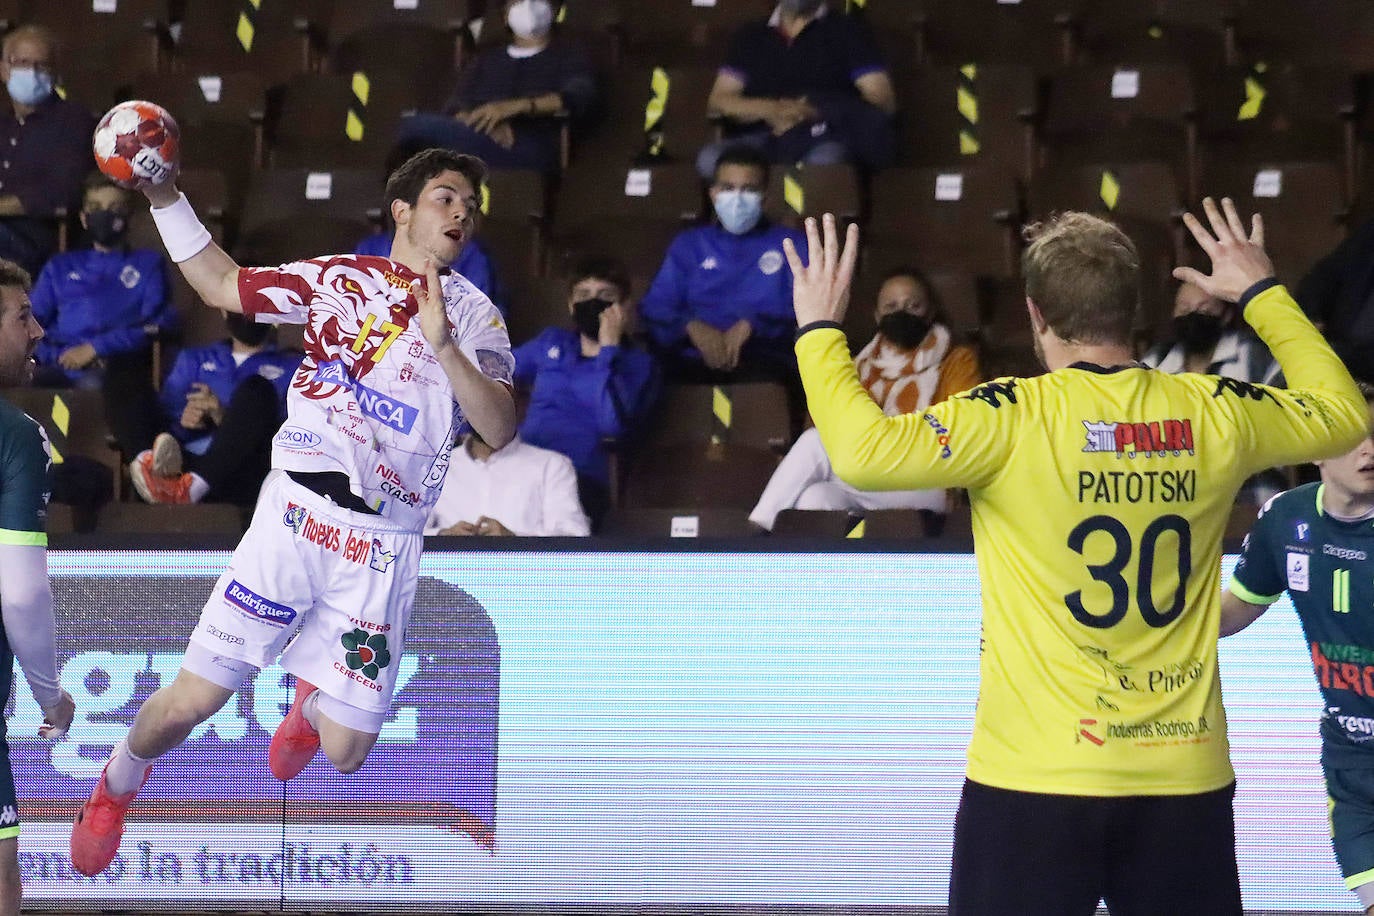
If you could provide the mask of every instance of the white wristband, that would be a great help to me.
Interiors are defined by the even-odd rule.
[[[204,250],[212,241],[212,236],[196,215],[183,192],[176,202],[166,207],[150,209],[151,213],[171,260],[176,263],[184,262]]]

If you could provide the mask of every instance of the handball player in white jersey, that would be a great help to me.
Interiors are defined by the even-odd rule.
[[[174,682],[153,694],[141,708],[127,737],[116,745],[97,785],[77,818],[71,841],[72,864],[85,876],[100,873],[117,854],[125,815],[156,759],[181,744],[195,727],[221,708],[248,677],[277,660],[298,679],[293,706],[272,740],[268,761],[276,777],[289,780],[305,767],[321,747],[339,772],[352,773],[365,762],[388,712],[415,590],[424,521],[442,486],[454,436],[464,422],[496,449],[511,441],[515,428],[510,345],[501,315],[484,295],[447,267],[456,260],[472,227],[486,166],[477,158],[432,148],[412,156],[388,181],[385,195],[397,228],[390,258],[345,255],[316,258],[272,268],[241,268],[217,246],[173,182],[142,187],[169,255],[207,305],[272,323],[304,323],[305,358],[290,384],[287,419],[273,442],[272,473],[260,496],[251,525],[207,602]]]

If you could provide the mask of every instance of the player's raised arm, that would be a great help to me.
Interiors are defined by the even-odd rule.
[[[242,313],[237,281],[239,266],[214,241],[186,199],[174,185],[179,165],[179,128],[169,112],[148,101],[128,101],[115,106],[101,118],[92,140],[97,167],[120,186],[142,191],[152,206],[151,212],[168,253],[201,299],[213,308]]]
[[[1287,391],[1251,386],[1257,395],[1235,399],[1248,421],[1242,429],[1251,433],[1251,450],[1257,468],[1326,458],[1346,451],[1368,433],[1368,409],[1349,371],[1278,280],[1264,248],[1264,226],[1257,213],[1248,232],[1230,199],[1223,199],[1220,207],[1209,197],[1203,204],[1211,232],[1192,214],[1185,214],[1184,222],[1213,263],[1210,276],[1188,267],[1174,270],[1176,279],[1194,284],[1218,298],[1239,303],[1245,317],[1271,351],[1288,381]]]
[[[144,184],[140,188],[150,201],[152,215],[170,259],[177,264],[187,281],[205,303],[214,308],[237,313],[243,312],[238,287],[239,265],[213,241],[209,232],[198,218],[186,197],[178,191],[174,183],[170,181],[161,185]]]
[[[1002,464],[1001,452],[1013,439],[991,427],[1015,421],[1006,411],[992,409],[1003,397],[1015,402],[1015,381],[992,383],[975,390],[975,398],[953,398],[917,413],[887,417],[861,384],[841,325],[848,303],[858,249],[859,229],[852,225],[842,246],[833,215],[826,214],[820,226],[814,218],[806,222],[810,258],[805,266],[790,239],[783,246],[793,273],[794,308],[798,326],[796,350],[808,407],[837,476],[859,489],[909,489],[983,485]],[[959,440],[979,446],[958,448]]]

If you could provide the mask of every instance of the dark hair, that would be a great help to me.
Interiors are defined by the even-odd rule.
[[[1364,381],[1356,380],[1356,386],[1365,399],[1366,403],[1374,403],[1374,385]]]
[[[897,278],[909,278],[915,280],[925,292],[930,306],[930,315],[933,321],[948,326],[948,320],[943,301],[938,290],[931,282],[926,274],[919,268],[910,264],[904,264],[890,268],[881,276],[878,289],[890,281]]]
[[[770,174],[770,163],[767,157],[759,150],[751,146],[743,144],[735,144],[725,148],[717,161],[713,174],[713,178],[718,175],[721,168],[727,165],[738,165],[755,168],[761,171],[766,185]]]
[[[1120,228],[1108,221],[1083,212],[1065,212],[1026,227],[1023,235],[1029,243],[1022,256],[1022,271],[1027,296],[1036,306],[1049,326],[1061,340],[1087,344],[1128,343],[1138,310],[1140,261],[1133,242]]]
[[[0,257],[0,288],[9,287],[18,287],[26,293],[32,289],[32,278],[28,271],[15,262]]]
[[[600,256],[590,256],[577,262],[569,278],[569,288],[586,279],[603,280],[617,287],[622,301],[628,299],[631,293],[631,286],[628,272],[622,262],[616,258]]]
[[[471,184],[474,192],[479,193],[487,174],[486,164],[479,158],[441,148],[428,148],[412,155],[391,174],[386,183],[385,200],[388,211],[392,202],[400,199],[414,207],[427,182],[447,171],[454,171],[464,176]]]

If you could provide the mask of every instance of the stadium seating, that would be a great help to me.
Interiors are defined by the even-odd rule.
[[[247,197],[234,250],[237,258],[244,264],[273,265],[298,258],[352,251],[357,242],[370,232],[380,212],[381,184],[379,171],[364,169],[294,169],[269,169],[256,175]]]
[[[123,462],[113,443],[113,437],[106,420],[105,409],[99,392],[71,389],[20,388],[3,390],[0,396],[42,424],[49,440],[52,462],[59,465],[70,456],[81,455],[109,469],[115,494],[120,494]]]
[[[741,508],[705,507],[696,506],[673,508],[625,508],[613,509],[608,513],[600,532],[602,536],[624,538],[707,538],[752,536],[760,533],[748,520],[748,510]]]
[[[842,167],[775,167],[769,206],[786,223],[831,210],[864,228],[863,256],[845,328],[856,348],[872,337],[876,286],[889,267],[913,263],[930,275],[958,338],[978,341],[986,371],[1036,373],[1019,273],[1020,224],[1069,207],[1099,213],[1119,222],[1139,247],[1146,270],[1139,338],[1155,337],[1169,317],[1171,267],[1191,256],[1177,214],[1204,195],[1234,195],[1240,209],[1264,212],[1279,273],[1291,282],[1339,241],[1352,220],[1374,214],[1374,107],[1364,103],[1366,75],[1374,66],[1374,9],[1367,0],[1151,0],[1127,5],[1114,0],[832,0],[833,13],[862,16],[887,54],[901,109],[899,167],[871,174]],[[64,43],[63,91],[96,111],[127,97],[151,98],[172,110],[183,128],[183,185],[214,237],[246,262],[265,263],[347,249],[379,223],[384,162],[404,112],[439,107],[475,45],[497,46],[507,38],[496,0],[121,0],[111,3],[0,0],[0,31],[24,20],[49,24]],[[706,118],[706,100],[733,30],[769,15],[775,0],[568,0],[558,27],[586,43],[602,73],[604,100],[597,117],[574,137],[562,176],[496,171],[489,177],[479,229],[508,295],[511,335],[518,341],[566,317],[566,270],[582,254],[616,254],[629,264],[635,297],[643,294],[675,233],[710,212],[692,164],[700,147],[718,137],[720,125]],[[777,443],[745,436],[749,423],[712,443],[710,423],[676,456],[662,442],[628,458],[627,506],[662,484],[661,511],[701,507],[700,531],[724,532],[708,509],[751,505],[776,456]],[[173,292],[187,346],[222,337],[220,319],[174,271]],[[134,216],[133,243],[161,246],[146,214]],[[664,405],[668,432],[696,410]],[[733,406],[747,416],[747,396]]]

